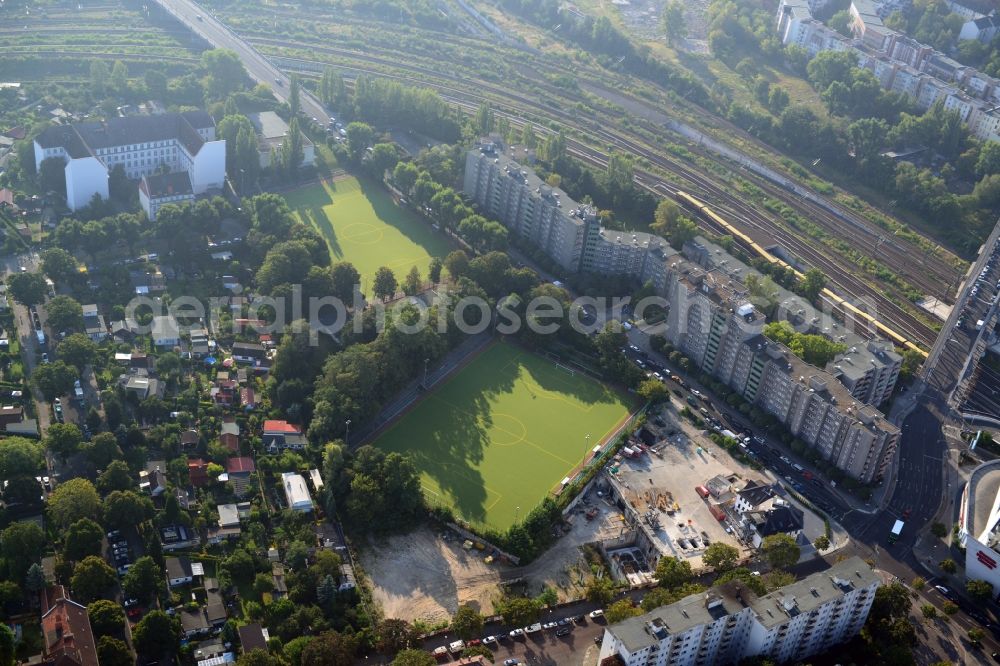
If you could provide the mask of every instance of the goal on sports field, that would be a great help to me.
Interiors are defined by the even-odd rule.
[[[576,372],[572,369],[560,363],[556,362],[555,365],[558,368],[566,372],[572,376],[575,376]]]

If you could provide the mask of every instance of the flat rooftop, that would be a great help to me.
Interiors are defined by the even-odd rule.
[[[632,652],[657,645],[667,636],[680,634],[695,627],[713,623],[721,618],[738,613],[749,607],[759,622],[768,628],[784,623],[798,614],[807,613],[848,593],[881,581],[864,560],[856,555],[828,568],[758,598],[747,588],[734,581],[710,589],[706,592],[688,596],[674,603],[612,625],[608,629]]]
[[[756,599],[750,604],[759,622],[768,628],[778,625],[799,614],[809,612],[856,589],[867,587],[881,580],[865,561],[856,555],[836,564],[824,571],[813,574]]]
[[[838,371],[848,376],[860,376],[872,361],[883,364],[894,364],[899,358],[890,343],[878,339],[870,340],[859,333],[854,327],[865,325],[840,322],[829,313],[818,310],[806,299],[776,284],[779,317],[775,319],[788,321],[798,331],[821,335],[835,342],[846,345],[849,350],[837,358],[843,360]],[[699,236],[685,245],[684,255],[707,270],[715,269],[744,285],[748,276],[753,275],[762,278],[762,274],[730,254],[722,247]],[[874,342],[873,349],[869,349],[869,342]],[[863,309],[863,304],[856,304]]]
[[[688,596],[674,603],[615,624],[609,628],[624,645],[629,652],[635,652],[644,648],[657,645],[667,636],[680,634],[695,627],[712,623],[719,619],[742,611],[752,597],[752,592],[740,585],[726,585],[710,589],[706,592]]]

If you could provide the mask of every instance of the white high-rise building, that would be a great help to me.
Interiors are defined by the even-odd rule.
[[[616,654],[627,666],[708,666],[734,663],[746,658],[760,656],[783,662],[807,658],[848,640],[860,631],[868,615],[880,580],[862,559],[856,556],[759,598],[739,582],[734,581],[630,619],[609,626],[605,631],[598,662]]]

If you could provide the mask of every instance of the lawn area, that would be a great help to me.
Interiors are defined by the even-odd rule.
[[[313,226],[327,242],[333,261],[350,261],[362,276],[362,291],[369,290],[372,278],[379,267],[388,265],[401,283],[410,267],[417,266],[425,279],[431,257],[444,258],[453,248],[448,239],[410,211],[397,206],[384,188],[369,180],[348,176],[294,190],[284,195],[290,208],[300,220]]]
[[[504,530],[532,509],[577,465],[596,444],[604,441],[629,415],[632,404],[628,397],[578,372],[573,374],[513,344],[496,343],[430,393],[378,438],[374,444],[388,451],[409,452],[421,474],[428,503],[449,506],[469,523]]]

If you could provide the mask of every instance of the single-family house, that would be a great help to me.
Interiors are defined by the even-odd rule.
[[[283,420],[265,420],[263,428],[262,444],[269,453],[276,453],[284,449],[305,450],[306,440],[298,426],[293,425]]]
[[[985,44],[990,42],[997,34],[1000,29],[1000,17],[992,15],[982,16],[969,20],[962,25],[958,38],[963,41],[968,40],[977,40]]]
[[[769,506],[770,500],[776,496],[774,489],[771,485],[766,485],[750,479],[742,490],[737,491],[733,507],[735,512],[741,515],[745,512],[759,510],[766,505]]]
[[[198,446],[200,442],[200,435],[198,431],[194,429],[189,429],[182,432],[180,436],[180,443],[183,448],[190,448]]]
[[[195,532],[182,525],[168,525],[160,528],[160,538],[162,545],[162,549],[167,552],[198,546],[200,540]]]
[[[256,343],[237,342],[233,344],[232,353],[234,360],[244,363],[257,364],[267,358],[267,353],[265,348],[262,344]]]
[[[120,376],[120,383],[124,388],[126,392],[134,394],[140,401],[150,397],[162,397],[163,385],[155,378],[150,377],[142,371]]]
[[[246,456],[232,457],[227,459],[226,469],[231,479],[234,477],[246,477],[255,472],[255,466],[253,458]]]
[[[218,525],[208,529],[207,537],[208,543],[213,544],[221,543],[222,541],[237,538],[241,535],[240,518],[238,509],[236,504],[222,504],[217,506],[217,510],[219,515]]]
[[[85,331],[86,335],[94,342],[101,342],[108,336],[106,322],[102,314],[101,315],[96,304],[87,304],[82,306]]]
[[[208,463],[202,459],[198,458],[188,459],[188,465],[189,483],[196,488],[205,486],[209,484],[210,480],[207,469]]]
[[[173,556],[165,558],[166,577],[169,587],[176,587],[193,582],[193,573],[191,563],[188,557],[184,556],[174,557]]]
[[[223,504],[217,505],[217,509],[219,516],[218,522],[219,526],[224,528],[229,527],[238,527],[240,524],[239,512],[235,503]]]
[[[214,404],[226,407],[232,406],[238,404],[239,390],[236,381],[228,378],[221,379],[217,378],[214,384],[210,390],[210,398]]]
[[[239,445],[240,429],[238,424],[233,420],[229,419],[222,422],[220,437],[220,443],[230,451],[235,452],[239,450]]]
[[[135,337],[135,332],[132,326],[129,325],[126,320],[116,320],[111,322],[111,335],[114,341],[122,343],[131,343]]]
[[[285,578],[285,569],[283,564],[279,562],[274,562],[272,565],[272,573],[273,587],[272,596],[277,599],[287,596],[288,592],[287,584]]]
[[[159,467],[150,471],[144,470],[139,472],[139,484],[140,490],[147,493],[154,498],[163,495],[167,488],[167,480],[163,471]]]
[[[180,621],[184,638],[188,640],[211,633],[212,628],[209,622],[203,607],[199,607],[195,609],[184,608],[175,614]]]
[[[212,579],[206,579],[206,595],[205,612],[206,618],[213,629],[219,629],[225,624],[228,619],[228,615],[224,599],[218,588],[217,582]],[[209,589],[209,580],[213,580],[214,586]]]
[[[803,511],[783,500],[774,499],[769,509],[744,512],[740,520],[745,540],[751,542],[755,548],[759,548],[766,537],[781,533],[796,537],[800,534],[803,528]]]
[[[207,329],[203,328],[192,329],[189,333],[190,341],[189,350],[194,356],[200,358],[207,355],[210,351],[210,343]]]
[[[225,654],[231,654],[219,639],[213,639],[200,642],[197,646],[193,653],[193,657],[197,663],[206,660],[215,659],[221,657]]]
[[[252,623],[239,627],[238,633],[243,653],[246,654],[256,649],[267,650],[267,643],[269,638],[266,632],[259,623]]]
[[[152,323],[152,334],[154,345],[160,348],[171,348],[180,344],[180,331],[178,323],[176,319],[173,315],[163,315],[154,317]]]
[[[21,406],[5,405],[0,407],[0,425],[12,424],[21,422],[23,419],[24,410]]]

